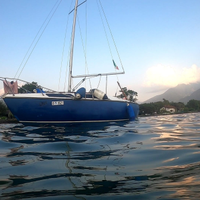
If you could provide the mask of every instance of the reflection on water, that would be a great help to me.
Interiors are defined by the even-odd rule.
[[[82,199],[127,199],[163,199],[200,199],[199,189],[200,183],[200,161],[199,157],[200,153],[200,126],[199,113],[192,114],[172,115],[140,118],[139,121],[123,123],[94,124],[65,127],[38,128],[32,127],[25,127],[20,124],[0,124],[0,196],[2,200],[13,199]]]

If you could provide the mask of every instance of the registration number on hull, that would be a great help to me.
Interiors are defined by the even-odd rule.
[[[64,101],[52,101],[52,105],[55,106],[64,105]]]

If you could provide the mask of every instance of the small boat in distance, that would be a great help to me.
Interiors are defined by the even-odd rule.
[[[72,29],[71,46],[69,66],[68,88],[68,92],[59,92],[40,86],[33,92],[33,91],[25,93],[18,93],[18,88],[17,81],[24,81],[19,79],[0,77],[4,84],[5,93],[2,97],[7,106],[19,122],[25,125],[41,126],[46,125],[64,125],[78,123],[109,122],[113,122],[131,120],[137,119],[139,111],[139,106],[137,103],[115,97],[110,97],[105,93],[95,88],[87,92],[84,87],[79,87],[75,92],[72,88],[72,78],[83,78],[80,83],[84,82],[86,78],[102,76],[108,76],[120,74],[124,74],[124,72],[106,73],[89,74],[77,76],[72,76],[74,43],[77,11],[78,6],[78,0],[76,0],[74,10],[73,8],[74,16],[73,25]],[[112,64],[116,65],[114,59]]]

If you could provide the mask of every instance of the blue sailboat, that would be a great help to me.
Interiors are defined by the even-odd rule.
[[[34,125],[38,126],[45,125],[64,125],[78,123],[109,122],[124,121],[137,119],[139,111],[139,107],[137,103],[115,97],[110,97],[105,93],[97,89],[93,89],[88,92],[82,87],[75,91],[72,87],[72,78],[82,78],[81,84],[86,78],[102,76],[108,76],[120,74],[124,74],[124,72],[107,73],[91,74],[74,76],[72,75],[73,59],[74,43],[78,0],[75,3],[73,24],[71,42],[71,46],[69,66],[68,91],[63,93],[54,91],[40,86],[35,92],[30,93],[16,93],[16,84],[17,80],[13,79],[13,82],[9,82],[9,78],[1,77],[0,78],[4,83],[6,93],[2,97],[7,106],[19,122],[25,125]]]

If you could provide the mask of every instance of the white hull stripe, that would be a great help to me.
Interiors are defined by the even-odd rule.
[[[36,123],[40,124],[45,123],[49,123],[53,124],[58,123],[56,124],[60,123],[58,124],[69,123],[88,123],[103,122],[108,122],[121,121],[125,121],[129,119],[119,119],[117,120],[95,120],[89,121],[91,120],[85,121],[18,121],[21,123]]]

